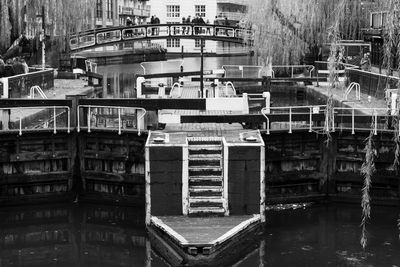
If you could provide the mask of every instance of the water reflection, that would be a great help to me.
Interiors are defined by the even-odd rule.
[[[131,98],[136,96],[135,85],[135,75],[144,73],[143,67],[138,63],[134,64],[127,64],[100,66],[97,71],[104,76],[105,82],[103,89],[102,97],[107,98]],[[204,69],[207,70],[220,69],[224,64],[239,65],[253,65],[253,57],[247,56],[241,56],[237,57],[204,57]],[[180,60],[172,59],[174,60],[145,63],[146,74],[152,73],[169,72],[181,72],[180,65]],[[182,66],[184,71],[200,71],[200,57],[190,57],[188,58],[184,58]],[[177,64],[170,64],[171,61],[176,63]]]
[[[151,266],[156,267],[168,265],[152,251],[146,235],[143,208],[120,207],[101,205],[66,205],[14,207],[0,210],[0,266]],[[268,211],[266,231],[258,248],[234,265],[238,267],[258,266],[397,266],[400,262],[400,249],[397,207],[372,207],[371,221],[368,226],[369,240],[367,249],[363,251],[359,243],[360,233],[359,225],[361,210],[358,206],[344,205],[333,205],[329,206],[312,206],[306,209],[279,211]]]
[[[262,259],[258,256],[263,253],[251,255],[238,266],[367,266],[399,266],[400,260],[400,245],[397,226],[398,207],[372,207],[371,220],[367,228],[369,234],[368,246],[364,252],[359,244],[361,231],[359,226],[361,213],[361,208],[357,206],[343,205],[333,205],[329,206],[318,206],[305,209],[282,211],[267,211],[267,224],[264,238],[265,246]]]
[[[152,262],[151,249],[147,240],[144,224],[144,217],[143,208],[117,207],[102,205],[57,205],[55,206],[33,206],[4,209],[0,210],[1,226],[0,237],[0,266],[109,266],[167,266],[158,259]]]

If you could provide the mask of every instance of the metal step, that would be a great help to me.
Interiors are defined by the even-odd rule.
[[[191,186],[190,188],[190,192],[206,192],[204,191],[211,192],[222,192],[223,190],[224,189],[220,186]]]
[[[219,158],[189,158],[189,167],[203,167],[201,166],[221,167],[221,159]]]
[[[201,145],[203,146],[189,146],[188,150],[189,154],[189,156],[196,155],[221,155],[222,153],[222,146],[217,146],[213,145],[209,146],[205,146]]]
[[[189,168],[189,179],[190,177],[203,176],[222,176],[222,168]]]
[[[220,186],[191,186],[189,190],[189,197],[192,198],[217,198],[215,197],[222,198],[223,196],[223,188]]]
[[[224,208],[210,207],[198,207],[194,208],[190,207],[189,210],[189,215],[224,215],[225,211],[225,209]]]
[[[189,200],[189,207],[205,207],[209,208],[210,207],[217,207],[222,208],[223,206],[223,199],[220,197],[216,197],[218,196],[214,197],[190,197]]]
[[[222,186],[223,182],[223,178],[219,176],[197,176],[195,177],[190,177],[189,180],[189,187],[198,186]]]

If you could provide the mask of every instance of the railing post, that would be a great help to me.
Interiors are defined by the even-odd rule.
[[[292,131],[292,109],[293,108],[289,107],[289,132],[291,135]]]
[[[262,96],[263,96],[264,99],[265,97],[265,112],[266,114],[270,114],[270,109],[271,97],[270,92],[263,92]]]
[[[355,124],[354,120],[356,119],[354,119],[355,113],[354,115],[355,111],[353,107],[352,109],[352,132],[353,136],[355,133],[355,129],[353,128],[355,128],[354,124]]]
[[[143,94],[142,96],[143,83],[145,82],[145,78],[143,77],[138,77],[136,80],[137,97],[138,98],[144,98]]]
[[[310,107],[309,122],[309,132],[312,132],[313,121],[312,120],[313,107]]]
[[[92,132],[91,131],[90,126],[91,128],[91,107],[89,104],[87,114],[87,125],[88,133]]]
[[[121,107],[118,107],[118,134],[121,135]]]
[[[392,115],[396,115],[398,111],[397,110],[397,102],[398,94],[396,93],[392,93],[391,96],[390,113]]]
[[[140,109],[139,108],[136,112],[137,118],[137,125],[138,135],[141,135],[141,131],[145,129],[145,125],[144,114],[142,114],[144,111]]]
[[[56,112],[56,108],[54,105],[53,110],[53,115],[54,119],[53,120],[54,130],[54,134],[58,133],[57,132],[57,130],[56,126],[57,128],[56,123],[57,123],[56,120],[56,116],[57,116]]]
[[[219,98],[220,95],[219,90],[219,79],[214,79],[214,86],[215,98]]]

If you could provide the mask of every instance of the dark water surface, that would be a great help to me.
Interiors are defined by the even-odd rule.
[[[29,206],[0,209],[0,266],[108,266],[168,266],[152,250],[146,236],[143,208],[118,207],[103,205],[61,204],[49,206]],[[261,240],[259,248],[239,262],[236,266],[383,266],[400,266],[400,247],[398,223],[399,207],[372,207],[371,221],[367,228],[369,235],[367,250],[363,251],[359,244],[360,230],[359,226],[361,210],[357,205],[315,205],[305,209],[274,211],[268,211],[266,231]]]

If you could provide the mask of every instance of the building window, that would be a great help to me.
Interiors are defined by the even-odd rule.
[[[103,11],[102,8],[102,0],[96,0],[96,18],[100,18],[101,20]]]
[[[195,16],[206,17],[206,6],[204,5],[195,5]]]
[[[107,19],[113,19],[113,0],[107,0]]]
[[[168,5],[166,6],[167,8],[167,17],[172,18],[180,17],[180,6],[178,5]]]
[[[173,48],[173,47],[177,48],[175,47],[180,47],[180,39],[172,38],[168,38],[167,41],[167,47]]]

